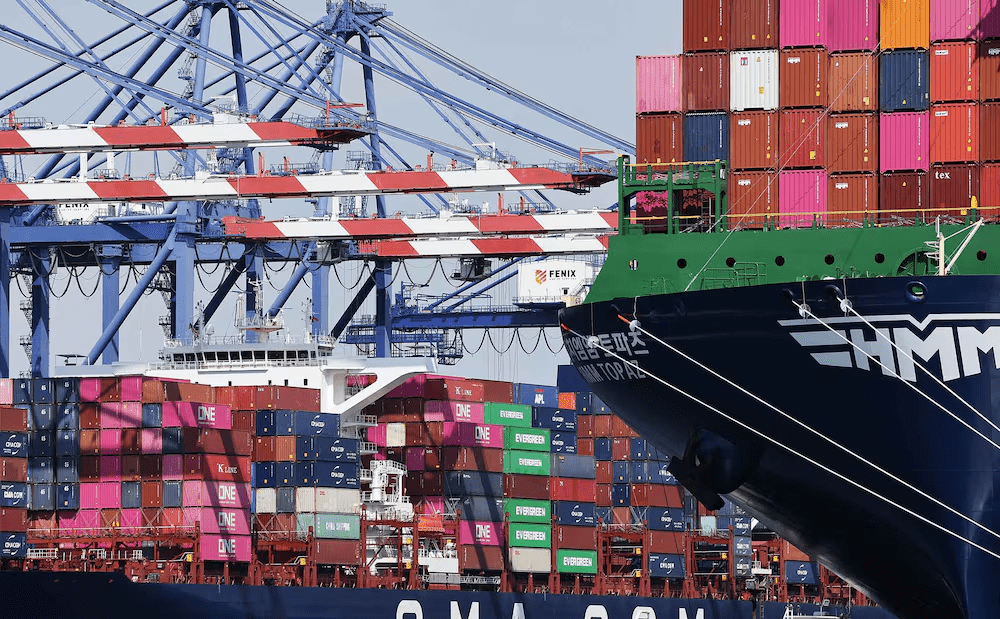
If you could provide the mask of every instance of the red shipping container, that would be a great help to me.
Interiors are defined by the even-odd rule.
[[[782,540],[781,549],[781,559],[785,561],[806,562],[810,561],[810,557],[806,553],[784,540]]]
[[[777,215],[779,207],[777,173],[769,171],[765,172],[749,171],[735,171],[729,175],[729,206],[728,225],[729,229],[759,229],[764,227],[767,217]],[[771,220],[772,225],[778,222]]]
[[[407,473],[405,484],[405,490],[407,495],[414,496],[437,495],[443,494],[443,473],[439,471],[412,471]]]
[[[683,114],[675,113],[642,114],[636,117],[636,163],[667,163],[683,161]]]
[[[614,507],[612,511],[612,518],[613,524],[631,524],[632,519],[630,507]]]
[[[27,430],[27,410],[22,408],[17,408],[5,406],[0,406],[0,431],[11,432],[23,432]]]
[[[513,384],[506,381],[502,381],[482,380],[484,388],[484,401],[502,403],[513,403]]]
[[[830,98],[830,112],[877,111],[879,103],[878,60],[874,54],[867,52],[832,54],[829,59],[829,82],[828,91]]]
[[[184,427],[182,431],[182,444],[186,453],[227,454],[245,456],[252,455],[254,444],[249,433],[244,431],[224,430],[206,428]],[[279,439],[286,439],[286,450],[276,452],[279,457],[286,452],[290,452],[293,459],[295,452],[294,437],[276,437],[276,450]],[[292,439],[289,446],[287,439]]]
[[[141,403],[160,403],[163,401],[164,391],[162,381],[157,379],[147,379],[143,381],[142,386]]]
[[[461,547],[459,556],[460,562],[459,566],[462,571],[501,571],[504,567],[504,559],[505,549],[501,546],[463,545]]]
[[[824,110],[781,110],[780,115],[780,132],[781,154],[780,166],[784,169],[793,168],[822,168],[825,161],[826,122]]]
[[[630,460],[630,440],[623,437],[616,437],[612,439],[612,458],[616,461],[625,461]]]
[[[143,508],[158,508],[162,507],[162,494],[163,486],[161,482],[155,481],[147,481],[142,483],[141,495]]]
[[[984,163],[981,167],[981,196],[979,202],[980,207],[995,209],[1000,206],[1000,164],[994,163]]]
[[[610,507],[612,504],[611,492],[612,484],[598,483],[595,488],[595,502],[598,507]]]
[[[995,39],[980,42],[978,62],[979,70],[979,101],[986,101],[1000,100],[1000,40]]]
[[[774,169],[778,163],[778,114],[772,111],[732,112],[730,119],[730,165],[732,169]]]
[[[452,400],[478,402],[484,402],[484,386],[482,382],[473,380],[449,378],[436,378],[427,380],[424,385],[425,399],[444,400]]]
[[[597,461],[595,469],[595,480],[597,484],[610,484],[614,483],[613,476],[613,465],[611,461]]]
[[[782,50],[781,54],[779,74],[779,103],[782,108],[828,107],[829,67],[829,58],[825,49],[821,48],[807,49]]]
[[[885,224],[897,223],[901,220],[908,220],[912,222],[915,215],[919,212],[924,212],[930,205],[929,189],[930,183],[925,172],[884,173],[880,180],[880,222]]]
[[[28,509],[16,508],[0,507],[0,531],[9,532],[19,532],[27,530],[28,514]]]
[[[684,98],[685,106],[688,111],[728,111],[730,104],[730,74],[728,53],[706,52],[685,55],[683,61],[684,85]]]
[[[140,460],[140,456],[136,455],[121,456],[121,479],[123,482],[132,481],[141,481]]]
[[[250,481],[250,458],[245,456],[220,455],[216,454],[186,454],[183,458],[183,476],[185,480],[233,481],[246,483]]]
[[[612,415],[593,415],[594,423],[594,437],[607,437],[611,436],[611,421]]]
[[[976,101],[979,95],[978,43],[970,41],[959,41],[933,44],[931,48],[929,64],[930,74],[930,94],[932,103],[947,102]]]
[[[253,452],[253,460],[257,462],[275,461],[277,452],[276,443],[277,437],[256,437]]]
[[[94,403],[80,403],[80,413],[81,429],[86,429],[95,430],[100,429],[100,417],[98,405]]]
[[[778,31],[779,4],[778,0],[731,0],[731,22],[730,49],[735,50],[751,49],[774,48],[778,47]]]
[[[557,549],[573,549],[592,550],[597,548],[597,531],[596,527],[590,526],[569,526],[553,525],[552,540]]]
[[[79,474],[81,482],[97,482],[101,481],[100,462],[100,457],[92,455],[90,456],[81,456],[79,464]]]
[[[577,415],[577,433],[578,437],[595,437],[594,432],[594,417],[591,415]]]
[[[79,434],[80,442],[80,450],[82,456],[90,455],[95,456],[100,455],[100,430],[92,429],[88,430],[81,430]]]
[[[441,448],[440,467],[445,470],[466,471],[503,472],[503,449],[472,447],[452,447]]]
[[[13,482],[26,482],[28,469],[26,458],[0,458],[0,481]]]
[[[550,483],[550,498],[555,501],[594,502],[596,494],[596,482],[592,479],[560,478],[553,478]]]
[[[826,157],[828,172],[877,172],[879,163],[879,135],[877,114],[848,114],[828,115],[826,122],[827,126],[826,139]]]
[[[594,456],[594,438],[577,438],[577,454],[585,456]]]
[[[278,436],[275,441],[276,449],[276,461],[293,462],[296,460],[296,454],[297,448],[295,436]]]
[[[32,531],[33,535],[45,537],[50,535],[55,532],[58,528],[56,512],[31,512],[28,521],[28,529]]]
[[[320,390],[304,387],[269,386],[263,386],[239,387],[248,391],[252,410],[275,409],[300,410],[314,412],[320,412]],[[237,398],[243,398],[242,394],[237,394]]]
[[[984,103],[980,106],[980,161],[985,162],[995,162],[1000,161],[1000,103]]]
[[[721,50],[728,50],[730,46],[730,0],[683,0],[683,48],[685,52],[696,51]]]
[[[685,554],[685,540],[686,534],[682,532],[647,531],[646,536],[646,547],[648,552],[656,553],[675,554]]]
[[[256,411],[236,410],[232,410],[232,429],[255,433],[255,423]]]
[[[422,446],[443,446],[444,438],[443,422],[410,422],[405,425],[405,445],[409,447]]]
[[[117,377],[99,378],[99,387],[98,402],[121,402],[121,393],[119,381]]]
[[[504,474],[504,495],[513,498],[519,498],[543,500],[550,500],[550,477],[535,475]]]
[[[975,103],[932,104],[930,116],[930,155],[932,165],[942,163],[977,162],[979,157],[979,130],[980,112]]]
[[[978,165],[971,164],[967,165],[952,165],[932,166],[930,173],[930,203],[931,209],[927,213],[927,221],[932,222],[936,216],[945,216],[962,217],[970,207],[973,196],[978,199],[980,184],[980,170]]]
[[[869,174],[846,174],[830,175],[828,183],[828,191],[827,208],[829,215],[827,219],[827,225],[834,227],[846,227],[866,221],[876,223],[879,217],[878,206],[878,175]]]
[[[631,484],[631,500],[632,506],[643,507],[675,507],[680,508],[684,506],[683,487],[678,485],[646,484]]]
[[[137,428],[123,428],[121,431],[121,454],[137,455],[142,453],[141,431]]]
[[[313,543],[314,547],[313,557],[317,563],[327,565],[348,565],[355,566],[359,564],[362,558],[360,540],[320,539],[316,538]]]
[[[144,481],[151,481],[161,479],[163,475],[163,459],[162,455],[154,454],[140,455],[140,478]]]
[[[163,383],[164,389],[164,401],[192,402],[199,403],[214,403],[214,389],[212,386],[193,383],[169,382]]]
[[[632,430],[622,418],[616,415],[612,415],[611,425],[612,437],[627,437],[632,434]]]

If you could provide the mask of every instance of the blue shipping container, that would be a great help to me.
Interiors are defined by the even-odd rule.
[[[514,402],[517,403],[530,406],[553,407],[557,406],[558,400],[558,392],[557,387],[523,383],[514,383]]]
[[[34,430],[55,430],[55,409],[54,405],[50,403],[44,404],[33,404],[28,415],[28,428]]]
[[[79,468],[77,456],[62,456],[55,459],[55,467],[56,483],[75,483],[79,482]]]
[[[32,457],[28,459],[28,481],[41,484],[51,484],[55,482],[54,459],[47,457]]]
[[[276,491],[276,509],[277,513],[295,513],[295,502],[296,488],[292,487],[279,487]]]
[[[630,441],[630,460],[645,460],[650,457],[650,453],[647,447],[647,442],[641,438],[632,438]]]
[[[612,479],[613,483],[628,483],[631,479],[631,462],[627,461],[612,461]]]
[[[255,424],[256,436],[276,436],[276,421],[275,410],[261,410],[256,412]]]
[[[31,379],[32,398],[34,403],[39,404],[47,403],[50,404],[54,402],[53,395],[53,385],[51,379],[37,377]]]
[[[121,487],[122,509],[137,509],[142,507],[141,482],[122,482]]]
[[[685,561],[683,555],[675,554],[668,554],[650,553],[648,557],[649,576],[653,577],[664,578],[685,578]]]
[[[79,403],[63,403],[56,406],[56,411],[55,430],[80,430],[80,424]]]
[[[53,384],[55,397],[55,401],[59,403],[76,403],[80,402],[80,378],[58,378],[53,380]]]
[[[79,484],[66,483],[56,485],[55,489],[56,495],[56,510],[74,510],[79,509],[80,505],[79,490]]]
[[[814,585],[818,583],[818,572],[816,563],[812,562],[805,562],[785,561],[785,582],[799,584]]]
[[[55,453],[54,434],[50,431],[28,431],[27,436],[28,444],[27,457],[54,457]]]
[[[148,403],[142,405],[142,426],[145,428],[157,428],[162,427],[162,404],[158,403]]]
[[[294,427],[295,422],[294,411],[290,410],[278,409],[274,411],[274,417],[275,435],[282,436],[290,436],[295,434]]]
[[[276,462],[257,462],[252,464],[252,484],[254,488],[271,488],[276,487]]]
[[[162,450],[163,454],[180,454],[184,453],[183,446],[183,435],[182,428],[163,428],[162,433]]]
[[[550,436],[550,452],[556,454],[576,454],[578,445],[577,436],[575,432],[552,432]]]
[[[40,483],[31,485],[31,506],[34,511],[55,511],[55,496],[53,484]]]
[[[577,429],[576,411],[549,407],[537,407],[532,407],[532,427],[548,429],[555,431],[571,432],[575,433]]]
[[[163,508],[174,508],[182,506],[182,481],[172,480],[163,482]]]
[[[736,556],[733,560],[733,566],[735,577],[746,577],[751,575],[752,565],[752,558],[745,556]]]
[[[599,521],[605,523],[613,523],[613,507],[595,507],[595,514]]]
[[[314,436],[318,436],[335,437],[339,436],[340,422],[340,415],[333,413],[317,413],[305,411],[295,411],[293,415],[293,420],[292,427],[294,435],[299,436],[309,435]],[[280,423],[278,428],[280,436],[283,427]]]
[[[612,505],[615,507],[627,507],[631,505],[630,498],[630,484],[613,484],[611,489],[612,499]]]
[[[635,483],[650,483],[652,478],[651,469],[655,470],[656,466],[651,464],[647,461],[635,461],[630,463],[630,476],[628,481]]]
[[[79,456],[80,452],[80,439],[78,431],[74,430],[58,430],[55,435],[55,454],[57,457],[62,456]]]
[[[27,483],[19,482],[0,482],[0,507],[11,508],[30,508],[30,490]]]
[[[597,461],[613,461],[612,439],[606,437],[594,438],[594,456]]]
[[[30,379],[13,379],[13,399],[12,401],[14,405],[31,404],[33,399],[32,397],[31,384]]]
[[[661,462],[668,462],[671,460],[671,456],[652,445],[648,443],[647,448],[649,452],[649,460]]]
[[[685,529],[685,517],[683,508],[648,507],[646,511],[646,517],[647,525],[650,530],[683,532]]]
[[[29,444],[28,433],[20,432],[0,432],[0,457],[25,458],[29,457]],[[51,439],[49,442],[51,446]]]
[[[0,541],[2,541],[2,545],[0,545],[0,557],[7,558],[22,558],[26,557],[28,548],[27,537],[25,533],[0,533]]]
[[[880,108],[882,112],[905,111],[923,111],[929,109],[929,58],[927,50],[883,50],[880,56],[879,79],[879,90]]]
[[[466,496],[459,501],[457,507],[461,512],[461,520],[476,521],[502,522],[504,517],[503,498],[496,498],[480,496]]]
[[[568,365],[559,365],[557,368],[557,377],[556,384],[559,392],[578,392],[577,400],[578,410],[580,410],[580,392],[586,393],[590,391],[590,386],[576,367],[570,364]]]
[[[676,478],[668,469],[669,464],[664,462],[649,461],[650,483],[664,485],[678,485]]]
[[[733,549],[733,554],[736,556],[743,556],[747,557],[752,556],[752,538],[749,536],[734,536],[732,545]]]
[[[574,454],[551,454],[551,476],[581,479],[596,479],[596,463],[594,457]]]
[[[733,535],[751,535],[751,520],[750,516],[738,516],[718,515],[718,529],[723,530],[728,530],[732,526]]]
[[[444,483],[445,495],[449,497],[477,496],[498,497],[503,497],[503,473],[460,471],[446,471],[444,477]]]
[[[556,523],[560,525],[571,526],[595,526],[597,522],[596,504],[592,503],[582,503],[567,501],[554,501],[552,504],[552,513],[555,515]]]
[[[316,458],[319,461],[335,461],[360,462],[360,455],[359,451],[360,443],[359,439],[349,438],[336,438],[324,436],[311,437],[313,449],[317,455]]]
[[[308,485],[315,485],[321,487],[360,488],[360,467],[359,463],[343,462],[316,462],[314,463],[297,463],[308,466],[313,470],[310,477],[313,481]]]
[[[275,483],[278,487],[295,485],[295,481],[298,474],[298,470],[295,462],[277,462],[275,468]],[[311,471],[307,472],[311,475]]]
[[[728,160],[729,138],[729,128],[728,115],[724,113],[690,113],[685,115],[683,125],[684,161],[705,161]]]

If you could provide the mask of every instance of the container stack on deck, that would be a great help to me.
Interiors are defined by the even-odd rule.
[[[976,197],[979,207],[1000,208],[1000,150],[995,146],[1000,124],[1000,9],[995,0],[684,0],[683,55],[637,57],[637,163],[719,160],[730,161],[729,226],[746,228],[811,226],[815,220],[830,225],[859,225],[864,221],[888,223],[962,215]]]

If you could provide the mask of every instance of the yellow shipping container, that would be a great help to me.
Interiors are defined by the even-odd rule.
[[[913,48],[929,49],[930,41],[929,10],[930,0],[880,0],[880,44],[882,49]]]

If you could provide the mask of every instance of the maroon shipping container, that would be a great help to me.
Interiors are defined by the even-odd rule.
[[[595,488],[595,502],[598,507],[611,507],[612,504],[611,493],[612,484],[598,483]]]
[[[443,494],[443,473],[439,471],[411,471],[406,474],[405,485],[406,494],[412,496],[440,495]]]
[[[622,418],[617,415],[612,415],[611,422],[611,437],[632,437],[637,436],[632,429]]]
[[[949,165],[933,166],[929,172],[930,182],[930,209],[927,214],[929,222],[937,216],[952,216],[957,217],[964,216],[965,212],[971,205],[972,197],[978,198],[980,186],[980,170],[978,165],[972,164],[964,165]]]
[[[584,456],[594,456],[594,438],[586,438],[578,437],[577,442],[577,454]]]
[[[33,534],[40,532],[50,533],[55,531],[58,527],[57,523],[56,512],[36,512],[32,511],[28,518],[28,529],[33,530]]]
[[[88,430],[81,430],[79,434],[80,444],[80,451],[81,455],[85,456],[89,455],[94,456],[100,455],[100,430],[94,429]]]
[[[828,172],[866,172],[877,173],[879,164],[879,135],[877,114],[835,114],[827,117],[826,148],[826,163]]]
[[[141,457],[138,455],[121,456],[121,481],[141,481]]]
[[[595,482],[598,484],[610,484],[614,483],[613,476],[613,465],[611,461],[597,461],[595,469]]]
[[[118,378],[114,377],[99,378],[99,387],[98,402],[116,402],[121,401],[121,390]]]
[[[23,432],[27,430],[27,410],[25,409],[4,406],[0,406],[0,431],[13,432]]]
[[[783,108],[797,108],[824,107],[828,106],[829,68],[829,57],[825,48],[814,48],[810,49],[781,50],[779,77],[779,105]]]
[[[256,437],[253,452],[253,460],[257,462],[276,461],[276,437]]]
[[[441,446],[444,441],[444,437],[443,422],[413,422],[405,424],[405,446],[410,447],[435,446]]]
[[[422,398],[410,397],[401,399],[403,415],[412,416],[414,421],[422,421],[426,400]],[[404,419],[404,421],[408,421],[411,419]],[[484,386],[484,394],[485,392],[485,384]]]
[[[730,46],[730,0],[683,0],[683,47],[685,52],[717,50],[728,50]]]
[[[1000,103],[983,103],[979,106],[980,110],[980,161],[985,162],[1000,162]]]
[[[778,48],[779,20],[779,0],[731,0],[731,10],[730,49],[734,50],[772,48]]]
[[[425,399],[438,400],[484,402],[484,386],[482,382],[473,380],[450,378],[427,379],[424,385],[424,391]]]
[[[423,456],[424,470],[432,471],[439,470],[443,468],[441,448],[427,447],[423,449]],[[501,466],[502,464],[502,454],[501,456]]]
[[[142,483],[141,491],[142,505],[143,508],[158,508],[162,507],[162,495],[163,487],[162,482],[152,481],[147,481]]]
[[[28,462],[26,458],[0,458],[0,481],[13,482],[26,482],[28,469],[27,464]]]
[[[594,502],[596,494],[595,479],[557,478],[552,478],[550,485],[550,499],[554,501]]]
[[[476,447],[460,447],[450,446],[441,448],[441,455],[440,468],[445,470],[464,471],[503,472],[503,449]]]
[[[19,532],[27,530],[28,514],[28,510],[21,508],[12,508],[2,507],[0,510],[0,531],[9,532]]]
[[[232,413],[232,429],[255,433],[255,425],[256,411],[234,410]]]
[[[291,387],[268,385],[266,386],[245,386],[237,387],[238,391],[242,390],[245,393],[237,393],[235,397],[241,402],[246,401],[241,398],[247,398],[250,403],[250,410],[279,409],[320,412],[320,397],[319,390],[303,387]]]
[[[979,158],[980,129],[979,131],[980,113],[977,103],[948,103],[931,105],[930,114],[930,152],[931,164],[977,162]]]
[[[553,542],[557,549],[570,549],[593,550],[597,548],[597,531],[596,527],[590,526],[574,526],[554,525],[552,535]]]
[[[97,404],[93,403],[80,403],[80,421],[81,429],[86,430],[95,430],[100,429],[100,412]]]
[[[782,146],[780,164],[780,168],[822,168],[825,160],[825,146],[826,122],[824,110],[791,110],[780,111],[780,142]]]
[[[358,565],[362,558],[360,540],[314,539],[314,557],[317,563],[332,565]]]
[[[1000,207],[1000,164],[994,163],[986,163],[981,166],[981,195],[979,201],[980,208],[995,208]]]
[[[777,214],[779,209],[778,196],[778,177],[776,172],[735,171],[729,174],[729,206],[728,229],[759,229],[764,227],[766,218]]]
[[[90,482],[101,482],[100,465],[100,457],[93,455],[88,456],[81,456],[79,463],[79,473],[80,481],[85,483]]]
[[[930,75],[930,96],[933,103],[946,102],[977,101],[979,93],[978,43],[972,41],[956,41],[933,44],[931,47],[929,63]]]
[[[685,108],[689,111],[728,111],[730,106],[730,74],[728,53],[705,52],[685,55],[682,60],[684,77],[683,92]]]
[[[654,163],[661,162],[666,163],[683,161],[683,114],[675,113],[636,115],[636,163]],[[497,401],[487,397],[485,401]]]
[[[275,441],[276,451],[276,461],[291,462],[296,461],[297,451],[296,436],[278,436]]]
[[[762,170],[775,169],[778,164],[778,113],[773,111],[732,112],[730,119],[730,168],[740,170]]]
[[[994,39],[980,42],[978,62],[979,68],[979,101],[985,101],[1000,100],[1000,40]]]
[[[631,524],[632,520],[631,508],[627,507],[614,507],[612,511],[612,520],[613,524]]]
[[[192,454],[202,453],[209,454],[228,454],[244,456],[252,455],[254,445],[250,433],[243,431],[187,427],[182,429],[182,442],[185,453]],[[277,439],[286,438],[292,438],[291,452],[293,459],[295,454],[294,437],[276,437]]]
[[[612,459],[616,461],[625,461],[630,460],[630,440],[623,437],[614,437],[612,440]]]
[[[136,428],[123,428],[121,431],[121,454],[137,455],[142,453],[142,446],[140,429]]]
[[[550,478],[545,476],[533,475],[505,474],[503,478],[504,480],[504,495],[508,497],[543,500],[550,500]]]
[[[878,60],[876,56],[869,52],[832,54],[829,59],[828,91],[830,99],[830,112],[877,111],[879,103]]]
[[[185,454],[183,458],[183,480],[232,481],[247,483],[250,481],[250,458],[246,456],[241,456],[210,454]]]
[[[163,402],[164,394],[163,382],[161,380],[153,379],[145,379],[142,384],[141,403],[159,403]]]
[[[177,401],[203,403],[214,403],[215,397],[213,387],[209,385],[204,385],[192,383],[170,382],[163,383],[165,401]]]
[[[140,456],[140,478],[144,481],[152,481],[161,478],[163,474],[162,455],[158,454],[148,454]]]
[[[459,558],[460,558],[459,569],[465,571],[499,571],[503,570],[504,564],[504,555],[505,551],[503,546],[470,545],[466,544],[461,547]]]
[[[647,531],[646,535],[645,544],[648,552],[656,553],[677,554],[684,554],[685,550],[685,540],[686,534],[682,532],[652,531]]]
[[[484,401],[488,402],[507,403],[513,403],[513,383],[505,381],[481,380],[484,387]]]
[[[631,505],[635,507],[684,507],[683,487],[676,485],[646,484],[632,484],[630,491]]]
[[[868,173],[864,174],[839,174],[829,176],[828,183],[827,212],[828,210],[827,224],[831,226],[849,226],[853,222],[859,224],[866,220],[873,222],[878,222],[878,178],[876,174]]]

